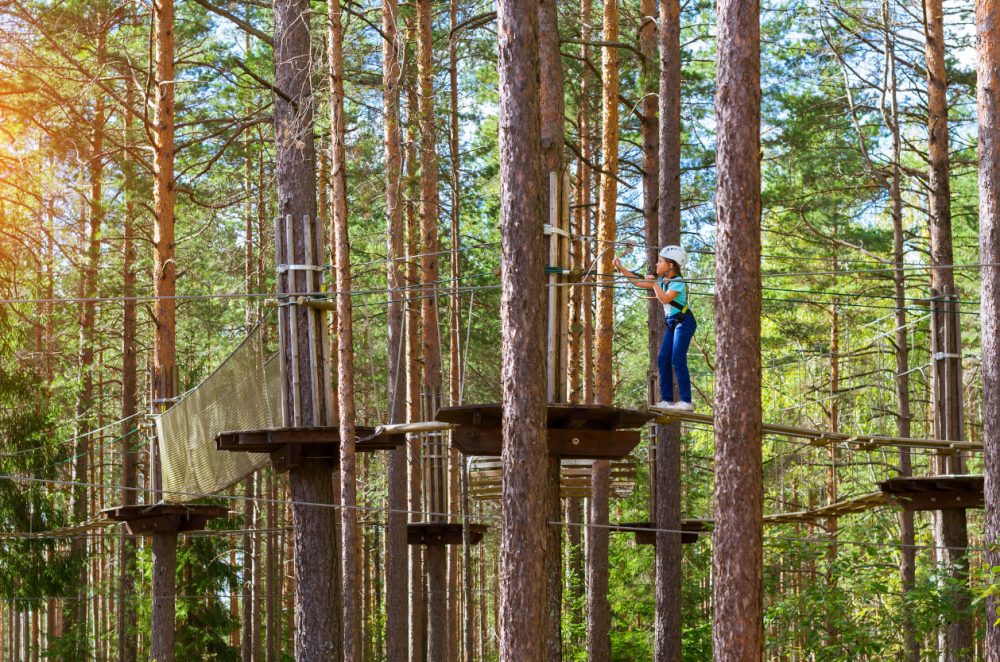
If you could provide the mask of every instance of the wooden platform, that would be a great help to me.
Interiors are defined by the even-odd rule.
[[[587,405],[549,404],[547,408],[548,449],[550,455],[565,458],[614,460],[624,457],[640,442],[641,434],[638,430],[624,430],[620,428],[636,428],[649,421],[654,415],[638,411],[607,406]],[[452,432],[452,445],[464,454],[478,456],[500,456],[502,451],[502,405],[498,403],[444,407],[437,412],[435,419],[458,426]]]
[[[984,504],[984,477],[980,475],[944,475],[940,476],[912,477],[893,478],[879,484],[881,491],[905,510],[917,511],[954,509],[982,508]]]
[[[643,522],[622,522],[610,525],[609,530],[613,532],[626,533],[634,533],[636,545],[655,545],[656,537],[655,524],[647,521]],[[712,523],[706,520],[692,519],[684,519],[682,523],[682,529],[681,540],[682,544],[691,544],[695,543],[706,534],[712,530]]]
[[[216,436],[216,449],[227,451],[237,451],[270,454],[275,471],[283,472],[300,465],[304,459],[325,459],[333,466],[338,466],[340,459],[340,428],[335,426],[321,427],[273,428],[223,432]],[[356,427],[356,452],[367,452],[392,449],[404,443],[406,438],[402,435],[378,434],[375,428]]]
[[[114,522],[124,522],[131,535],[147,535],[157,533],[172,533],[203,530],[210,519],[227,517],[229,513],[227,507],[195,504],[174,504],[160,503],[124,506],[106,509],[101,512],[101,517]]]
[[[412,545],[460,545],[464,543],[463,536],[463,523],[431,522],[420,522],[407,524],[407,544]],[[488,527],[483,524],[469,523],[470,543],[474,545],[479,543]]]
[[[885,447],[900,447],[923,448],[935,450],[938,454],[949,455],[962,451],[982,451],[982,444],[977,442],[939,440],[935,439],[908,438],[874,435],[857,435],[798,427],[764,423],[762,427],[762,434],[803,439],[807,440],[810,444],[821,447],[836,443],[842,443],[853,449],[862,450],[875,450]],[[714,417],[711,413],[689,412],[679,412],[651,407],[647,409],[659,423],[698,423],[708,425],[714,425]]]

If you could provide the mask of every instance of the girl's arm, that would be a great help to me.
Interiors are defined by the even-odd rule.
[[[653,280],[651,289],[652,289],[657,299],[663,304],[669,304],[677,296],[678,292],[677,290],[664,290],[657,281]]]
[[[646,289],[652,289],[655,284],[655,279],[651,278],[643,278],[632,272],[624,267],[619,257],[616,257],[614,263],[619,272],[623,274],[634,286]]]

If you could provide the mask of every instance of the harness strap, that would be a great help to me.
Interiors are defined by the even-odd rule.
[[[675,299],[670,301],[669,304],[676,309],[680,311],[680,315],[683,316],[688,311],[687,294],[688,296],[687,287],[685,287],[685,298],[686,300],[684,305],[677,303]],[[683,280],[680,276],[676,276],[670,280],[681,278],[682,282]]]

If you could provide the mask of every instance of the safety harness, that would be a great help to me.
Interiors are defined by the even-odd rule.
[[[687,300],[689,294],[685,286],[685,304],[682,305],[677,302],[676,299],[672,299],[669,303],[671,306],[679,311],[674,317],[676,318],[678,323],[683,322],[688,310],[688,305]],[[675,276],[670,280],[679,279],[684,280],[681,276]]]

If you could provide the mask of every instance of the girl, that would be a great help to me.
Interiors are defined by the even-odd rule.
[[[687,363],[687,355],[691,340],[697,327],[696,321],[688,306],[688,289],[681,272],[687,261],[686,251],[679,245],[669,245],[660,250],[656,267],[656,274],[643,278],[625,268],[620,257],[615,257],[615,266],[634,286],[652,290],[659,302],[663,304],[666,321],[666,331],[657,359],[661,400],[655,407],[676,411],[693,411],[690,376]],[[676,375],[679,400],[674,402],[673,375]]]

